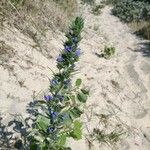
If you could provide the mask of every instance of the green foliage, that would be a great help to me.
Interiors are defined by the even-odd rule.
[[[70,78],[75,71],[75,62],[77,62],[81,53],[78,47],[78,43],[80,42],[81,38],[81,32],[85,23],[81,17],[77,17],[69,29],[69,32],[66,33],[67,40],[64,43],[64,48],[61,52],[57,59],[57,67],[59,71],[58,73],[53,73],[53,79],[50,81],[49,94],[44,96],[44,100],[37,101],[37,114],[36,118],[35,127],[29,135],[30,143],[30,149],[33,150],[37,149],[46,150],[65,150],[70,148],[65,147],[67,137],[72,137],[78,140],[82,138],[82,134],[81,130],[82,124],[77,120],[83,112],[83,105],[86,101],[89,93],[88,91],[80,88],[82,81],[81,79],[77,79],[74,86],[71,84],[71,80]]]
[[[117,3],[113,3],[114,5],[114,7],[112,11],[114,15],[118,16],[120,19],[126,22],[136,21],[149,20],[150,20],[150,3],[147,3],[150,1],[143,0],[139,1],[141,0],[122,0],[118,1],[115,2]]]
[[[104,49],[104,53],[103,54],[104,58],[108,59],[109,58],[114,55],[116,50],[115,47],[107,47],[107,45]]]
[[[82,79],[77,79],[76,82],[76,86],[79,87],[81,85],[82,81]]]
[[[79,92],[77,96],[79,101],[85,103],[87,99],[87,94],[85,94],[82,92],[80,92],[80,94]]]
[[[82,133],[81,126],[82,128],[82,123],[78,121],[75,121],[74,123],[73,132],[72,130],[71,135],[74,139],[78,140],[82,139]]]

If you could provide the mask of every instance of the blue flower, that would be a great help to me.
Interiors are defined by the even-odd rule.
[[[72,51],[72,47],[67,45],[65,45],[65,51],[67,52],[71,52]]]
[[[64,84],[67,85],[71,82],[71,79],[68,79],[64,81]]]
[[[79,48],[75,53],[77,57],[78,55],[78,58],[81,54],[81,52]]]
[[[51,115],[54,120],[57,116],[58,115],[57,112],[52,112]]]
[[[51,110],[51,108],[48,108],[49,113],[53,120],[54,119],[57,117],[58,113],[54,111]]]
[[[56,60],[58,61],[56,62],[60,62],[64,61],[64,58],[60,55],[59,55]]]
[[[53,79],[51,82],[52,85],[57,85],[59,83],[57,79]]]
[[[54,127],[49,127],[47,130],[48,133],[52,133],[55,129]]]
[[[57,98],[61,101],[65,100],[64,99],[64,96],[59,94],[57,94]]]
[[[47,101],[50,101],[54,98],[50,95],[44,95],[44,99]]]

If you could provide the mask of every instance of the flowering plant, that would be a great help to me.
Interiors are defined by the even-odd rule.
[[[86,101],[89,93],[88,91],[80,87],[82,80],[78,78],[73,86],[72,84],[71,77],[76,70],[75,68],[75,64],[79,59],[81,51],[78,47],[78,45],[81,40],[81,32],[85,23],[81,17],[77,17],[70,27],[68,32],[66,34],[67,39],[64,43],[64,48],[61,53],[56,59],[57,63],[57,67],[59,71],[57,73],[53,73],[53,78],[50,82],[49,93],[50,94],[44,95],[43,100],[36,102],[42,111],[38,109],[38,113],[36,117],[35,126],[32,131],[29,135],[30,143],[30,149],[37,150],[35,149],[48,150],[66,150],[71,148],[65,146],[67,137],[71,137],[78,140],[82,138],[82,134],[81,130],[82,124],[78,119],[83,112],[83,105]]]

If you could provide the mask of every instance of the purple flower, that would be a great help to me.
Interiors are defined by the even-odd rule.
[[[64,84],[67,85],[71,82],[71,79],[68,79],[64,81]]]
[[[56,62],[61,62],[65,59],[60,55],[59,55],[56,60],[58,61]]]
[[[57,116],[57,112],[52,112],[51,115],[54,120]]]
[[[53,85],[57,85],[58,84],[58,80],[54,79],[51,81],[52,86]]]
[[[77,57],[78,55],[78,58],[81,54],[81,52],[79,48],[75,53]]]
[[[44,95],[44,99],[47,101],[50,101],[54,98],[50,95]]]
[[[49,114],[51,115],[52,119],[55,119],[57,116],[57,112],[52,111],[51,108],[48,108]]]
[[[67,45],[65,45],[65,51],[67,52],[71,52],[72,51],[72,47]]]

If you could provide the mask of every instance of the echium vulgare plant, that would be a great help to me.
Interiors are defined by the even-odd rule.
[[[57,67],[59,71],[57,73],[53,73],[53,77],[50,81],[49,94],[43,96],[43,100],[38,101],[37,104],[41,108],[36,117],[35,126],[32,131],[29,135],[30,143],[30,149],[37,150],[35,149],[46,150],[68,150],[72,148],[66,146],[66,141],[67,137],[71,137],[77,140],[81,139],[82,135],[81,130],[82,124],[79,120],[79,118],[83,112],[84,104],[86,101],[89,93],[88,90],[84,89],[80,87],[82,80],[78,78],[73,85],[72,80],[71,82],[71,77],[76,70],[75,64],[79,59],[80,53],[81,55],[81,51],[78,46],[78,45],[81,40],[81,32],[85,23],[81,17],[77,17],[70,27],[68,32],[66,34],[67,39],[64,43],[64,48],[56,59],[57,63]]]

